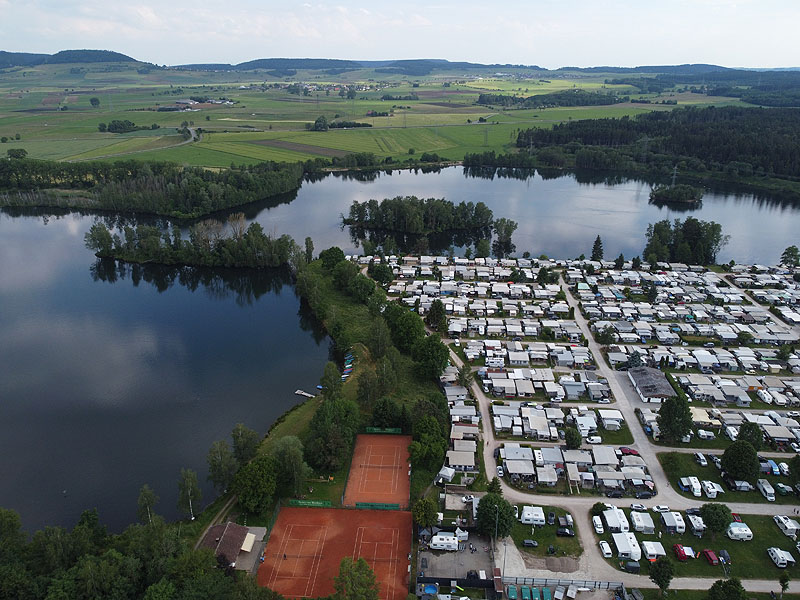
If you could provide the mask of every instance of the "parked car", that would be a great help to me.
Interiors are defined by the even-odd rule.
[[[665,513],[670,511],[669,506],[665,505],[657,505],[652,507],[652,511],[658,513]]]
[[[474,495],[466,495],[462,497],[462,502],[466,504],[472,502],[474,499]]]
[[[601,540],[599,543],[601,553],[604,558],[612,558],[612,551],[610,546],[607,541]]]
[[[632,503],[630,506],[631,510],[641,512],[646,512],[647,508],[642,504],[638,503]]]
[[[703,453],[696,452],[694,455],[696,462],[702,467],[707,467],[708,463]]]
[[[604,527],[601,518],[598,516],[593,516],[592,521],[595,532],[599,535],[604,534]]]
[[[633,448],[625,447],[624,446],[619,448],[619,449],[623,455],[628,455],[639,456],[639,452]]]
[[[701,512],[699,508],[693,508],[686,509],[686,514],[689,515],[700,516]]]
[[[727,550],[723,549],[721,549],[718,553],[718,555],[720,559],[724,564],[728,564],[728,565],[732,564],[731,558]]]
[[[713,551],[709,549],[704,549],[702,553],[711,566],[715,566],[719,565],[719,559]]]
[[[519,516],[519,508],[517,505],[513,505],[514,515],[514,516],[516,520]]]
[[[707,342],[703,344],[703,347],[707,348],[711,348],[715,347],[715,343],[713,342]]]
[[[715,455],[710,455],[709,458],[715,466],[716,468],[720,470],[722,469],[722,465],[720,457]]]
[[[498,465],[497,468],[497,473],[498,477],[502,478],[504,475],[504,470],[502,466]]]
[[[635,496],[638,499],[650,499],[654,496],[653,492],[647,491],[649,490],[644,490],[636,493]]]
[[[780,462],[778,465],[780,473],[783,476],[789,476],[789,467],[787,463],[785,462]]]
[[[684,545],[678,544],[673,545],[673,550],[678,561],[683,562],[687,560],[688,558],[683,546]]]
[[[743,521],[738,513],[731,513],[732,518],[734,522],[740,523]]]
[[[559,527],[556,532],[557,536],[564,537],[574,537],[575,533],[573,529],[566,527]]]
[[[599,436],[588,436],[586,439],[587,443],[592,444],[598,444],[602,443],[602,438]]]
[[[622,498],[623,496],[622,492],[619,490],[611,490],[606,493],[606,497],[609,498]]]
[[[535,548],[538,547],[538,543],[536,540],[526,539],[524,540],[523,541],[523,546],[526,547],[531,547]]]
[[[791,449],[796,453],[800,453],[800,444],[796,443],[797,442],[792,442],[790,445]]]
[[[551,511],[549,511],[547,517],[547,524],[550,525],[554,525],[556,521],[556,516],[555,512]]]

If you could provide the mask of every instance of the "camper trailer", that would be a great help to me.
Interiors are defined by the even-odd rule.
[[[796,520],[792,519],[785,515],[776,515],[772,518],[781,531],[788,537],[796,541],[798,533],[800,530],[800,524]]]
[[[456,551],[458,550],[459,543],[455,534],[448,532],[440,532],[431,538],[429,546],[431,550]]]
[[[539,526],[543,526],[546,524],[545,515],[542,507],[536,506],[523,506],[519,519],[521,523],[529,525]]]
[[[613,541],[618,553],[618,557],[622,559],[627,559],[633,561],[637,561],[641,559],[641,548],[633,533],[614,533],[612,536]]]
[[[683,491],[691,492],[693,496],[697,497],[701,497],[701,487],[699,479],[696,477],[692,476],[690,477],[684,477],[679,480],[679,488]]]
[[[750,528],[746,524],[742,523],[733,522],[729,524],[726,533],[731,540],[740,541],[749,541],[753,539],[753,534]]]

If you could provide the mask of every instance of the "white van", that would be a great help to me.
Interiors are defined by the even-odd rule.
[[[769,482],[765,479],[757,479],[757,488],[767,500],[771,502],[775,501],[775,494],[774,489]]]
[[[698,438],[704,440],[711,440],[715,439],[715,435],[713,432],[701,429],[698,429],[697,432]]]

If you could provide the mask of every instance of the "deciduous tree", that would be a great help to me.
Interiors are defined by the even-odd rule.
[[[194,507],[199,504],[202,499],[202,492],[199,486],[198,480],[196,472],[190,469],[181,469],[181,472],[178,484],[179,489],[178,504],[178,509],[183,513],[190,516],[191,520],[194,520]]]
[[[219,493],[225,492],[229,487],[237,470],[238,466],[236,458],[225,440],[220,440],[212,443],[207,456],[207,461],[209,469],[208,478]]]
[[[662,403],[657,416],[657,423],[659,427],[661,437],[668,442],[674,443],[680,440],[691,432],[692,421],[691,412],[686,398],[679,396],[675,396],[665,399]]]
[[[717,580],[711,587],[707,596],[707,600],[747,600],[748,596],[746,591],[738,578],[734,577],[724,580]]]
[[[302,442],[295,436],[285,436],[278,439],[274,444],[271,451],[274,461],[276,476],[276,484],[287,493],[293,495],[300,495],[305,482],[311,474],[311,470],[304,460],[304,450]]]
[[[708,530],[712,533],[712,538],[715,534],[724,532],[731,521],[731,512],[727,505],[717,502],[703,504],[700,509],[700,514]]]
[[[261,514],[268,508],[272,500],[276,485],[274,461],[271,456],[262,455],[257,457],[241,468],[237,473],[233,483],[233,489],[237,495],[240,505],[253,514]]]
[[[744,422],[740,427],[737,439],[749,442],[755,451],[757,452],[762,449],[763,443],[763,433],[761,427],[757,423],[751,422]]]
[[[662,597],[664,596],[674,575],[674,564],[666,557],[662,555],[656,562],[651,564],[649,568],[649,578],[655,583],[659,589]]]
[[[154,513],[154,506],[158,503],[159,499],[155,492],[150,488],[148,484],[144,484],[140,490],[137,502],[137,518],[143,523],[152,524]]]
[[[233,449],[233,453],[240,467],[244,465],[253,458],[256,454],[260,440],[258,434],[253,430],[248,428],[242,423],[237,423],[232,432]]]
[[[477,510],[477,525],[479,532],[487,536],[495,536],[496,533],[498,539],[510,535],[512,529],[515,521],[513,509],[510,503],[501,496],[494,494],[486,494],[480,499]]]
[[[379,587],[374,573],[364,558],[359,558],[356,562],[350,557],[345,557],[341,560],[339,573],[334,579],[335,594],[333,596],[334,600],[378,600],[379,594]]]
[[[729,475],[737,480],[753,481],[758,477],[759,471],[759,463],[756,451],[748,441],[741,440],[737,440],[730,445],[724,452],[721,459],[722,469]]]
[[[429,527],[437,524],[437,507],[435,502],[429,497],[422,497],[414,505],[412,509],[412,514],[414,521],[422,527]]]

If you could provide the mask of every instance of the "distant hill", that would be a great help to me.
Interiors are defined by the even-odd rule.
[[[48,64],[81,63],[120,62],[138,62],[132,57],[116,52],[105,50],[64,50],[46,58],[44,62]]]
[[[642,66],[632,67],[618,67],[608,66],[586,67],[561,67],[556,71],[571,71],[595,73],[636,73],[659,74],[682,75],[693,75],[735,70],[727,67],[707,64],[684,64],[682,65]]]
[[[129,56],[116,52],[105,50],[64,50],[52,55],[16,52],[0,51],[0,68],[6,68],[18,66],[33,66],[45,64],[88,63],[117,62],[138,62],[137,60]]]

